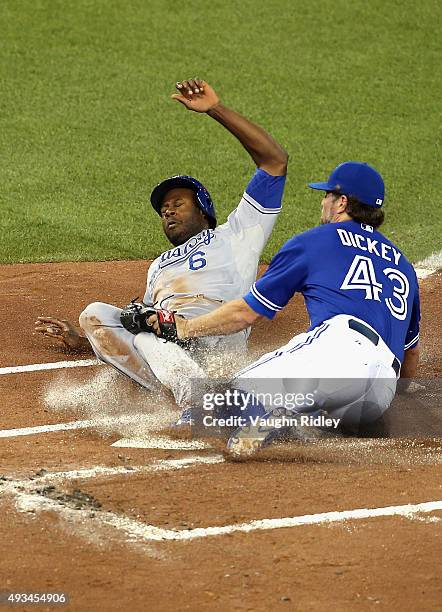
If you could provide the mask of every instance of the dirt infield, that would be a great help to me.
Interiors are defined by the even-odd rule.
[[[171,448],[186,440],[170,440],[169,448],[158,448],[157,424],[172,420],[174,413],[124,377],[112,374],[107,366],[94,366],[1,374],[0,489],[1,525],[0,592],[68,592],[70,610],[192,610],[295,610],[299,611],[436,610],[442,598],[438,540],[442,508],[422,505],[441,500],[441,439],[354,439],[282,446],[259,461],[227,463],[216,445],[211,448]],[[32,331],[36,316],[45,314],[76,320],[83,307],[95,300],[123,305],[145,290],[146,262],[99,262],[95,263],[0,266],[1,302],[4,323],[0,347],[0,367],[79,360],[79,355],[69,355]],[[422,358],[419,376],[436,382],[442,375],[442,335],[437,325],[442,309],[442,274],[438,272],[422,282]],[[254,355],[276,347],[308,326],[302,300],[296,298],[272,323],[260,322],[251,335],[250,348]],[[428,412],[415,417],[407,400],[396,400],[392,412],[431,427],[435,396],[431,387],[418,393]],[[110,446],[122,438],[144,439],[151,448]],[[35,607],[24,604],[15,609],[29,610]]]

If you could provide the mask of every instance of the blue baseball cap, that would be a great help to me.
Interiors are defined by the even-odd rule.
[[[373,167],[366,163],[360,162],[348,161],[337,166],[332,172],[326,182],[310,183],[308,186],[313,189],[336,192],[348,196],[352,196],[364,204],[377,208],[381,207],[383,203],[385,191],[384,182],[381,176]]]

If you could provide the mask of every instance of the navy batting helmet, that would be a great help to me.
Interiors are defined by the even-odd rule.
[[[217,224],[215,208],[211,196],[205,187],[196,179],[190,176],[184,175],[175,175],[163,181],[156,186],[151,193],[150,200],[153,207],[161,217],[161,207],[164,197],[169,190],[179,187],[191,189],[196,195],[196,200],[199,207],[205,214],[208,218],[210,228],[214,229]]]

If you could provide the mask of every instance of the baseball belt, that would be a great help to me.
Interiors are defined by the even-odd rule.
[[[373,343],[376,347],[379,344],[380,336],[370,328],[359,321],[353,319],[349,319],[348,322],[349,328],[360,333]],[[401,365],[401,363],[395,356],[391,365],[391,366],[398,377]]]

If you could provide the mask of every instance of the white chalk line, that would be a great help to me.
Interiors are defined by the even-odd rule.
[[[83,360],[78,360],[44,363],[25,365],[4,367],[0,368],[0,375],[20,373],[49,370],[80,367],[86,367],[99,365],[103,365],[103,363],[95,359],[85,359]]]
[[[104,522],[124,531],[131,537],[136,537],[146,541],[159,541],[163,540],[186,541],[207,537],[225,535],[239,532],[248,533],[259,530],[263,531],[307,525],[329,524],[339,522],[389,516],[403,516],[410,519],[414,515],[418,513],[427,513],[442,509],[442,501],[438,501],[370,509],[359,509],[343,511],[335,511],[323,513],[273,519],[265,519],[255,520],[248,523],[234,524],[217,527],[198,528],[178,531],[160,528],[110,513],[103,517]]]
[[[224,462],[222,455],[210,456],[212,457],[193,456],[180,459],[164,460],[156,460],[148,465],[129,467],[121,466],[117,467],[97,466],[89,468],[37,475],[28,479],[16,480],[9,479],[0,481],[0,494],[13,496],[18,511],[35,513],[45,511],[51,511],[58,514],[71,525],[77,526],[76,534],[90,539],[91,534],[95,537],[91,539],[96,542],[100,530],[110,526],[116,535],[127,534],[120,528],[116,528],[113,524],[119,515],[107,512],[103,513],[94,507],[90,507],[78,509],[71,506],[65,500],[65,504],[42,493],[40,489],[34,488],[61,481],[105,477],[163,471],[172,471],[186,469],[199,464],[215,464]],[[145,552],[152,554],[152,549],[144,548]],[[106,516],[106,520],[103,520],[102,514]],[[128,537],[133,540],[133,535]],[[109,534],[105,533],[108,539]]]
[[[438,269],[442,268],[442,249],[437,252],[434,252],[427,256],[421,261],[415,264],[417,266],[421,265],[425,267],[431,266],[432,267]]]
[[[165,529],[151,525],[119,515],[113,512],[94,510],[91,518],[91,508],[74,510],[37,492],[29,490],[29,482],[19,480],[3,482],[2,487],[5,493],[15,497],[17,509],[23,512],[34,512],[48,510],[57,512],[65,518],[79,520],[83,523],[88,522],[96,528],[101,527],[112,527],[118,532],[123,533],[131,541],[145,542],[180,541],[187,541],[236,533],[246,533],[311,525],[327,525],[347,521],[393,516],[400,516],[412,520],[422,520],[418,515],[442,510],[442,500],[396,506],[392,506],[377,508],[360,508],[352,510],[336,511],[272,519],[260,519],[244,523],[184,530]]]
[[[414,265],[417,277],[420,279],[424,279],[436,272],[437,270],[442,268],[442,249],[441,251],[433,253]]]
[[[194,465],[202,464],[206,464],[210,465],[224,462],[223,455],[201,456],[194,455],[178,459],[158,459],[146,465],[107,467],[109,466],[95,466],[91,468],[85,468],[74,470],[55,472],[50,472],[40,475],[33,476],[30,482],[26,481],[21,481],[21,487],[26,482],[26,488],[31,488],[37,484],[43,484],[69,480],[83,480],[93,478],[107,477],[136,474],[160,471],[170,471],[189,468]]]
[[[430,276],[437,271],[434,269],[415,268],[416,275],[419,280],[422,280]]]
[[[62,423],[51,424],[29,427],[0,430],[0,438],[5,438],[30,435],[55,432],[104,426],[108,426],[114,424],[128,424],[140,422],[143,417],[142,413],[133,415],[123,415],[116,417],[111,417],[99,418],[88,420],[81,420]]]
[[[149,436],[145,438],[129,439],[123,438],[115,442],[110,446],[122,448],[134,448],[153,449],[176,450],[199,450],[212,448],[208,444],[197,440],[177,440],[161,436],[157,436],[153,437]]]
[[[116,417],[109,417],[97,418],[89,420],[82,420],[60,423],[4,430],[0,430],[0,438],[10,438],[15,437],[82,429],[106,427],[114,425],[122,425],[138,423],[142,422],[146,415],[140,414],[133,415],[123,415]],[[147,436],[146,438],[140,439],[127,439],[123,438],[114,442],[111,446],[123,448],[138,448],[168,450],[201,450],[210,448],[209,444],[196,440],[182,440],[170,438],[163,436]]]

